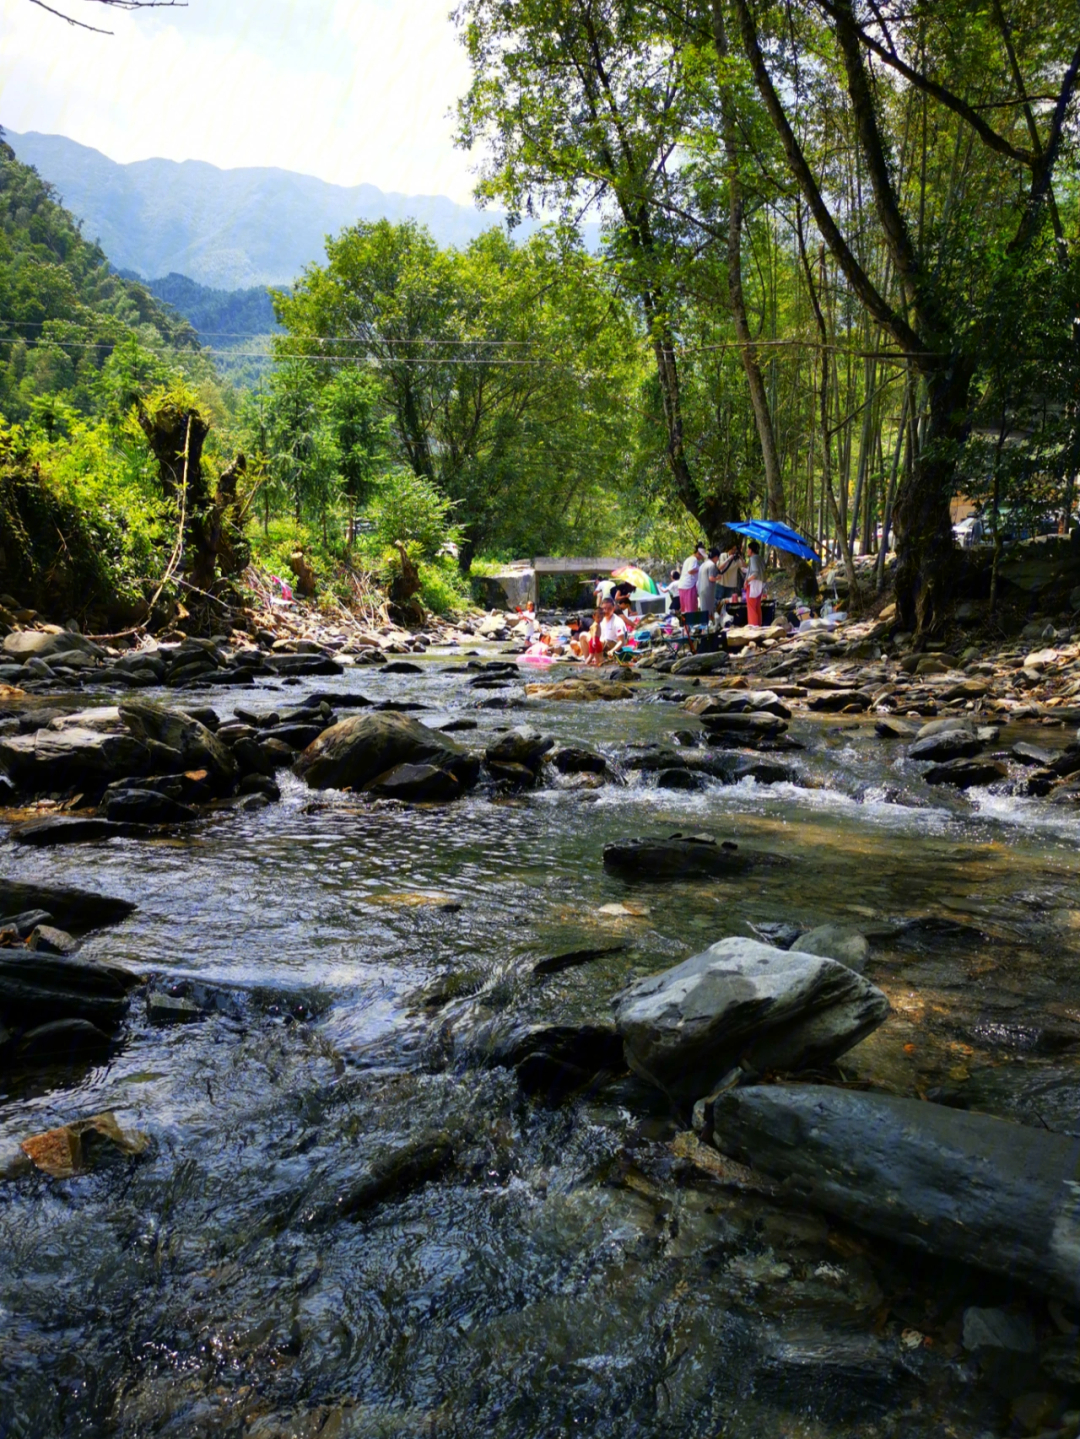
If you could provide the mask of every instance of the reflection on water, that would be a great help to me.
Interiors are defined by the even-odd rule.
[[[890,993],[895,1017],[844,1062],[850,1078],[950,1098],[982,1076],[1054,1058],[1058,1097],[1078,1003],[1075,823],[1041,801],[941,795],[865,724],[794,722],[800,783],[660,791],[638,773],[592,793],[558,788],[511,800],[478,793],[454,807],[408,809],[311,791],[285,775],[281,803],[254,813],[217,816],[181,842],[89,846],[66,852],[6,849],[9,875],[85,886],[136,900],[137,912],[86,950],[161,976],[215,986],[228,997],[200,1024],[159,1029],[136,1007],[122,1052],[66,1089],[25,1083],[0,1100],[0,1165],[25,1135],[104,1108],[154,1137],[152,1156],[56,1183],[34,1173],[0,1185],[0,1433],[18,1435],[555,1435],[928,1435],[930,1399],[959,1425],[995,1423],[995,1402],[959,1383],[942,1356],[902,1348],[883,1296],[921,1282],[918,1265],[766,1199],[719,1188],[674,1157],[675,1122],[654,1098],[622,1079],[588,1101],[555,1110],[524,1101],[506,1072],[430,1072],[416,991],[445,974],[532,1018],[603,1017],[609,996],[636,974],[667,965],[726,935],[844,920],[872,935],[871,976]],[[606,841],[673,830],[706,831],[781,855],[786,863],[734,880],[629,885],[601,869]],[[628,741],[668,740],[686,716],[662,702],[477,711],[476,747],[497,727],[525,722],[614,755]],[[376,1156],[432,1131],[449,1135],[456,1155],[450,1173],[350,1222],[312,1229],[299,1218],[357,1181]],[[422,677],[360,671],[309,686],[426,703],[435,725],[475,703],[462,671],[428,662]],[[295,688],[197,694],[192,701],[269,711],[306,693]],[[941,1325],[972,1279],[930,1273],[921,1303],[939,1303]],[[538,959],[584,948],[605,951],[592,961],[535,981]]]

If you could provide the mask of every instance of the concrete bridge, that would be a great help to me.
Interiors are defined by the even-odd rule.
[[[616,557],[540,557],[509,562],[498,574],[487,577],[501,587],[511,608],[523,606],[529,599],[538,604],[538,581],[541,576],[552,575],[593,577],[598,574],[609,576],[612,571],[625,565],[639,563],[631,559]]]

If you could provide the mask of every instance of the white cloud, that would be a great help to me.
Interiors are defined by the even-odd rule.
[[[190,0],[185,10],[112,13],[85,0],[51,0],[60,8],[109,25],[116,33],[110,38],[71,28],[25,0],[0,0],[0,123],[17,132],[34,130],[65,135],[123,162],[141,158],[202,159],[221,166],[272,165],[348,185],[364,182],[408,193],[440,193],[468,203],[472,184],[469,156],[453,149],[453,105],[469,83],[468,63],[448,16],[451,0]]]

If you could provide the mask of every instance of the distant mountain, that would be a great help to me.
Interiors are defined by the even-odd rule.
[[[19,160],[36,168],[43,179],[55,186],[65,207],[83,221],[85,237],[100,244],[116,267],[146,277],[180,274],[208,287],[225,290],[291,283],[306,265],[324,257],[324,237],[360,219],[415,219],[427,225],[439,244],[461,246],[505,218],[497,211],[482,212],[439,196],[412,196],[383,192],[371,185],[340,187],[306,175],[274,168],[222,169],[204,162],[155,159],[122,164],[60,135],[5,133]]]

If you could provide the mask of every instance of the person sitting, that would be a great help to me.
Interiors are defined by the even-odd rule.
[[[625,642],[628,632],[626,621],[616,610],[614,603],[610,598],[603,601],[599,632],[603,656],[609,656]]]

